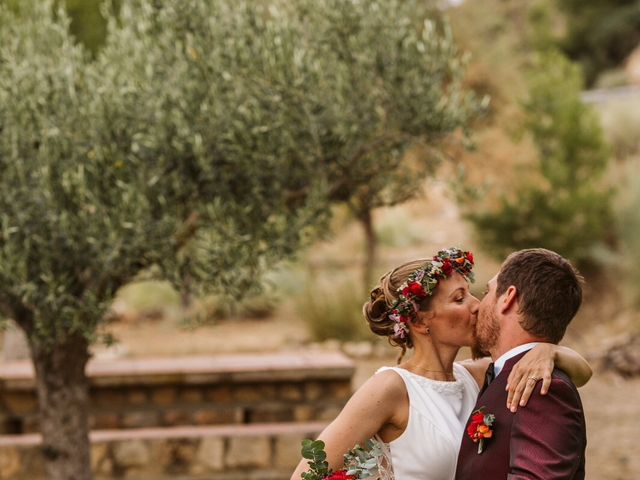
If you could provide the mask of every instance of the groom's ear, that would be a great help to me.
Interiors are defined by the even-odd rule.
[[[511,285],[507,289],[501,297],[499,303],[500,313],[505,314],[512,308],[518,309],[518,301],[517,290],[515,286]]]

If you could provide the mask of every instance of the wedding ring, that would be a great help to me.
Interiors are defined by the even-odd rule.
[[[533,381],[533,383],[535,383],[539,380],[541,379],[538,377],[533,376],[529,376],[528,379]]]

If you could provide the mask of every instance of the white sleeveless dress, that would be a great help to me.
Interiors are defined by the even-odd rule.
[[[453,363],[455,381],[450,382],[431,380],[399,367],[382,367],[377,372],[392,370],[401,376],[407,389],[410,405],[407,427],[400,437],[388,443],[395,480],[447,480],[454,479],[459,448],[465,426],[477,399],[479,388],[473,377],[463,366]]]

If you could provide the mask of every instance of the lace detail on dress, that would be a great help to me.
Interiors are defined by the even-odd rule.
[[[378,475],[375,480],[395,480],[392,462],[391,455],[388,444],[384,442],[376,435],[373,439],[380,443],[381,447],[382,455],[377,459],[378,469]]]
[[[461,398],[463,394],[464,386],[461,380],[457,379],[454,381],[443,381],[433,380],[403,369],[406,372],[423,387],[429,388],[440,394],[447,395],[454,395]]]

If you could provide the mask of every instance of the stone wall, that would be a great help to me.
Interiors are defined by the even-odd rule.
[[[92,429],[146,428],[161,426],[243,424],[281,422],[306,422],[333,419],[351,394],[350,382],[354,369],[350,361],[342,355],[333,353],[291,355],[236,356],[106,361],[89,363],[88,370],[90,385],[90,424]],[[36,398],[32,367],[27,361],[0,365],[0,434],[33,433],[39,431]]]
[[[180,478],[216,480],[287,480],[300,459],[300,443],[302,439],[315,437],[326,424],[318,422],[310,423],[300,423],[205,427],[180,427],[93,432],[91,436],[92,466],[96,480],[127,478],[139,480],[165,480]],[[43,467],[39,451],[40,437],[37,433],[17,436],[0,436],[0,480],[38,480],[43,478]]]
[[[354,366],[348,358],[338,353],[305,352],[291,355],[281,354],[253,356],[239,356],[130,360],[91,362],[87,368],[91,397],[90,406],[92,465],[97,480],[124,478],[143,480],[191,479],[196,480],[287,480],[300,458],[300,442],[305,438],[314,438],[339,411],[350,395]],[[32,366],[27,362],[0,363],[0,479],[39,480],[43,478],[35,390]]]

